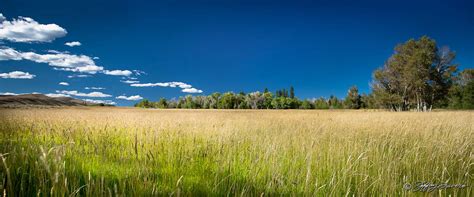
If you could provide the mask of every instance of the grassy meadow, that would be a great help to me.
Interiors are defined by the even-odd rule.
[[[54,196],[177,195],[239,195],[246,196],[286,194],[291,195],[324,196],[337,196],[350,195],[363,196],[396,195],[438,195],[469,196],[473,194],[474,158],[474,111],[443,111],[430,113],[332,110],[154,110],[123,108],[85,108],[29,109],[0,109],[0,151],[1,155],[0,178],[0,188],[2,195],[13,196],[49,195]],[[462,189],[437,190],[427,193],[403,190],[403,185],[407,183],[414,184],[419,181],[469,185]]]

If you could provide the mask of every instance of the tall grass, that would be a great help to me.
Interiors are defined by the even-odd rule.
[[[115,195],[185,195],[189,194],[238,195],[262,195],[283,194],[316,196],[369,195],[423,195],[427,193],[403,190],[403,184],[424,181],[435,183],[464,184],[469,186],[462,189],[435,190],[431,194],[465,196],[472,195],[474,155],[474,113],[467,111],[462,112],[404,113],[351,111],[290,111],[160,110],[125,109],[121,108],[65,108],[61,109],[44,109],[0,110],[0,150],[2,162],[0,169],[0,190],[7,195],[51,195],[55,196],[78,195],[96,196]]]

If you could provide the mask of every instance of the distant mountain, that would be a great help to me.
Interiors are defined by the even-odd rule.
[[[45,95],[41,94],[23,94],[21,95],[0,95],[0,107],[8,107],[31,106],[99,106],[104,104],[92,103],[78,99],[67,97],[49,97]]]

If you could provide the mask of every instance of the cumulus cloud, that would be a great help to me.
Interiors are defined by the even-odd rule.
[[[97,104],[105,104],[112,105],[116,105],[116,102],[114,102],[110,100],[101,100],[85,99],[81,99],[84,101]]]
[[[69,86],[69,83],[65,82],[60,82],[59,85],[68,86]]]
[[[188,84],[181,82],[161,82],[157,83],[149,83],[137,84],[132,84],[129,86],[138,87],[154,87],[158,86],[163,87],[179,87],[184,89],[185,88],[191,88],[192,86]]]
[[[14,72],[4,73],[0,73],[0,78],[9,79],[31,79],[37,76],[32,74],[31,74],[27,72],[17,71],[12,71]]]
[[[170,85],[167,83],[145,83],[141,84],[132,84],[129,86],[136,87],[154,87],[158,86],[163,87],[167,87]]]
[[[58,54],[63,53],[70,53],[68,51],[60,52],[62,51],[54,50],[47,50],[48,53],[54,53]]]
[[[204,91],[194,88],[185,88],[181,90],[183,91],[181,92],[190,93],[201,93]]]
[[[191,85],[183,82],[159,82],[157,83],[134,83],[130,84],[130,86],[135,87],[154,87],[158,86],[163,87],[178,87],[182,89],[182,92],[189,93],[202,93],[203,91],[192,87]]]
[[[82,44],[81,43],[77,41],[72,41],[74,42],[66,42],[65,45],[70,47],[81,46]]]
[[[120,82],[124,83],[131,84],[139,83],[139,81],[129,80],[124,80]]]
[[[45,94],[46,96],[55,98],[60,97],[70,97],[70,95],[62,94],[48,93],[50,94]]]
[[[19,95],[19,94],[8,92],[0,92],[0,95],[11,96]]]
[[[132,71],[126,70],[104,70],[104,67],[96,65],[94,61],[91,57],[84,55],[75,55],[67,53],[56,51],[53,53],[44,54],[40,54],[33,52],[21,52],[11,48],[5,47],[0,49],[0,60],[27,60],[32,61],[38,63],[45,63],[51,66],[56,70],[57,70],[86,73],[91,74],[95,74],[99,72],[107,75],[122,76],[129,76],[133,74]]]
[[[11,96],[21,95],[28,94],[42,94],[38,92],[26,93],[19,93],[5,92],[0,92],[0,95]]]
[[[100,87],[86,87],[83,89],[90,90],[88,89],[97,90],[101,90],[106,88]]]
[[[21,52],[11,48],[0,48],[0,60],[27,60],[32,61],[38,63],[46,63],[51,66],[55,67],[55,69],[68,71],[89,73],[90,74],[94,74],[100,71],[104,71],[104,68],[96,65],[94,61],[88,56],[84,55],[75,55],[64,53],[58,53],[40,54],[33,52]]]
[[[116,97],[116,99],[120,99],[124,100],[133,101],[141,100],[144,98],[139,95],[135,95],[133,96],[128,96],[130,97],[124,96],[120,96]]]
[[[103,92],[96,92],[84,93],[73,90],[74,91],[68,91],[65,90],[61,91],[56,91],[56,93],[59,93],[68,95],[72,96],[87,97],[99,97],[97,98],[111,97],[112,95],[101,93]]]
[[[66,30],[58,25],[54,24],[41,24],[31,18],[27,17],[18,17],[18,19],[13,19],[9,22],[0,12],[0,39],[7,40],[14,42],[24,42],[28,43],[33,42],[51,42],[57,38],[65,36],[68,32]]]
[[[21,60],[23,59],[21,55],[22,55],[21,53],[11,48],[0,48],[0,60]]]
[[[129,76],[133,73],[131,71],[127,70],[104,70],[103,73],[107,75],[122,76]]]
[[[91,77],[91,75],[88,75],[81,74],[77,75],[72,75],[66,76],[69,78],[84,78]]]

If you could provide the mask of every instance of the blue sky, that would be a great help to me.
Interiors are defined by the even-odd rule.
[[[71,96],[83,99],[106,100],[122,105],[131,105],[140,97],[155,100],[161,97],[172,98],[192,93],[196,95],[230,91],[239,92],[261,91],[266,87],[273,91],[293,85],[298,98],[310,98],[333,95],[343,98],[350,86],[357,85],[362,92],[369,92],[372,71],[383,64],[392,53],[395,45],[409,39],[427,35],[435,39],[440,46],[447,45],[457,53],[456,62],[460,64],[460,68],[472,68],[474,64],[474,3],[470,1],[357,1],[276,1],[198,0],[192,1],[172,0],[151,2],[147,1],[88,1],[48,1],[1,0],[0,19],[0,92],[19,93],[36,92]],[[81,42],[80,46],[66,46],[72,42]],[[134,87],[122,81],[136,81]],[[70,85],[59,85],[63,81]]]

